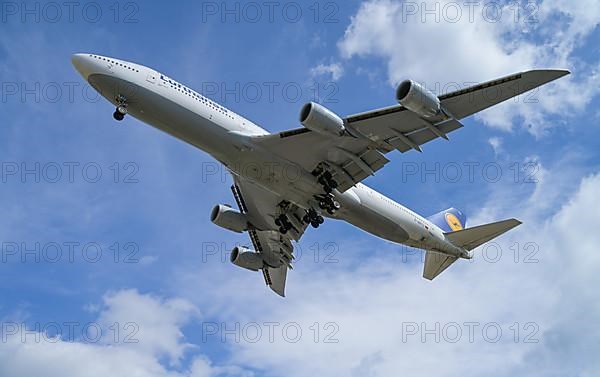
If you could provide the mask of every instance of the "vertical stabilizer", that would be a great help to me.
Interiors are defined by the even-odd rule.
[[[449,208],[439,212],[427,218],[431,221],[431,222],[441,228],[444,232],[448,232],[460,230],[464,229],[466,225],[467,216],[461,211],[455,208]]]

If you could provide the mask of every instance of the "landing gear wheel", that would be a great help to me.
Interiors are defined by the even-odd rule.
[[[116,98],[117,107],[113,115],[114,119],[118,121],[122,121],[127,113],[128,113],[126,99],[124,96],[120,95],[119,94]]]
[[[124,119],[125,115],[118,111],[115,111],[113,114],[114,119],[118,121],[122,121]]]
[[[321,216],[317,216],[316,221],[319,224],[323,224],[324,222],[324,218]]]
[[[320,223],[316,221],[312,221],[311,224],[312,227],[314,228],[318,228],[320,224],[318,224]]]
[[[127,106],[123,104],[117,107],[116,111],[124,115],[126,115],[128,113]]]
[[[289,220],[286,215],[282,214],[274,220],[274,223],[279,227],[279,231],[283,234],[286,234],[289,230],[293,228],[292,224]]]
[[[325,171],[319,176],[317,180],[319,184],[323,186],[324,191],[328,194],[329,194],[335,189],[338,187],[338,183],[334,180],[332,175],[329,171]]]

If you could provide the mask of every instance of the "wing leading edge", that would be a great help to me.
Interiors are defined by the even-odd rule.
[[[527,71],[503,77],[439,96],[440,103],[449,116],[432,119],[426,119],[400,105],[391,106],[349,116],[344,119],[345,126],[353,136],[327,137],[306,128],[300,128],[269,135],[253,137],[253,142],[282,157],[310,172],[325,168],[331,171],[339,185],[338,189],[341,193],[376,172],[389,162],[385,155],[395,149],[403,153],[411,150],[422,151],[421,146],[440,137],[446,138],[449,133],[463,127],[459,120],[571,73],[567,70],[545,69]]]

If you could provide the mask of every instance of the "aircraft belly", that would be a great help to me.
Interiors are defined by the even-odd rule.
[[[219,154],[226,154],[231,153],[232,145],[223,142],[227,134],[227,129],[217,126],[212,122],[199,114],[145,87],[113,76],[101,74],[93,74],[88,79],[91,85],[108,100],[116,106],[116,96],[123,95],[127,100],[129,114],[142,121],[196,147],[214,155],[219,159]]]
[[[364,203],[358,206],[354,206],[341,212],[340,217],[341,218],[357,227],[383,239],[398,243],[403,243],[410,239],[409,234],[401,225],[380,213],[375,211]]]
[[[267,190],[276,194],[284,199],[293,203],[303,208],[309,208],[313,200],[313,195],[320,192],[321,188],[316,182],[314,176],[301,168],[273,154],[260,150],[250,148],[247,150],[241,151],[234,157],[225,162],[227,168],[240,177],[260,186]]]

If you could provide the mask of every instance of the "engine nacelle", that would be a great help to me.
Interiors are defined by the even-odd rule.
[[[330,110],[319,104],[313,102],[309,102],[302,107],[300,114],[300,121],[303,126],[313,131],[327,135],[342,136],[345,131],[344,121],[337,115]]]
[[[260,254],[252,250],[242,247],[237,246],[233,249],[230,256],[230,261],[235,265],[249,270],[256,271],[263,268],[264,264],[263,260]]]
[[[407,109],[425,118],[429,118],[440,114],[441,110],[441,105],[437,96],[419,84],[411,80],[405,80],[397,87],[396,95],[398,102]]]
[[[214,207],[211,212],[210,219],[213,223],[223,228],[236,232],[240,233],[248,229],[248,224],[247,219],[245,215],[230,207],[220,204]]]

